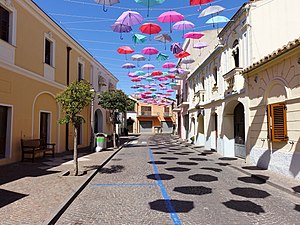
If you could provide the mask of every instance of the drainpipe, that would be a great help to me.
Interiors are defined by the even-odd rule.
[[[72,49],[71,47],[67,46],[67,86],[69,85],[70,79],[70,53]],[[68,136],[69,138],[69,125],[67,122],[66,126],[65,141],[66,145],[65,150],[68,151],[69,151],[69,141]]]

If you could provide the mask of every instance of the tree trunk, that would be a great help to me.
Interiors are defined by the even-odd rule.
[[[74,132],[74,152],[73,156],[74,164],[74,174],[72,175],[77,176],[78,176],[78,162],[77,147],[77,128],[75,125]]]

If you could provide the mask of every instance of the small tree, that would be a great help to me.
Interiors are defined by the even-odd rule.
[[[101,92],[98,96],[98,104],[105,109],[109,110],[110,116],[110,121],[112,122],[113,126],[113,147],[116,148],[116,141],[115,134],[116,132],[115,127],[116,121],[117,123],[115,116],[117,112],[126,112],[128,109],[128,107],[132,107],[131,101],[127,96],[122,90],[109,90],[107,91]]]
[[[56,100],[61,106],[62,110],[65,114],[65,117],[59,120],[59,124],[64,124],[71,123],[74,128],[74,153],[73,157],[74,163],[74,175],[77,176],[78,174],[78,166],[77,143],[77,134],[78,128],[82,122],[85,122],[83,117],[78,114],[84,109],[84,108],[90,104],[93,99],[93,93],[90,91],[91,87],[89,83],[84,80],[79,81],[75,81],[70,84],[64,91],[60,93],[56,96]]]

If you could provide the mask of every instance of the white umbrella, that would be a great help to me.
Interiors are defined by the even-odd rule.
[[[216,14],[224,10],[225,10],[225,8],[221,6],[217,5],[213,5],[215,6],[210,6],[203,10],[198,17],[202,17],[213,14]]]

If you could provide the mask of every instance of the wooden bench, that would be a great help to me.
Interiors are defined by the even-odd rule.
[[[46,142],[42,139],[21,139],[22,157],[22,161],[24,161],[25,157],[25,155],[31,155],[32,162],[34,162],[36,152],[37,153],[43,153],[43,157],[47,156],[45,155],[52,155],[50,156],[54,157],[55,144],[53,143],[44,143]]]

